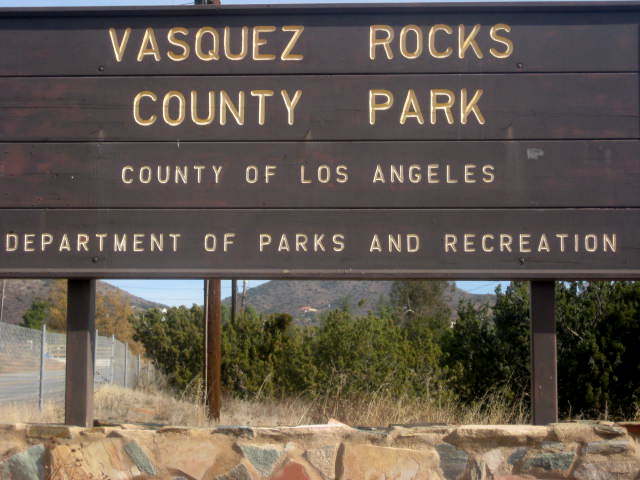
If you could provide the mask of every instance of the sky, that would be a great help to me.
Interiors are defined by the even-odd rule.
[[[134,280],[108,280],[108,282],[137,296],[166,305],[171,306],[202,304],[204,296],[203,280],[150,280],[136,279]],[[192,5],[193,1],[183,0],[30,0],[0,0],[0,7],[45,7],[68,6],[116,6],[139,5],[147,6],[162,5]],[[350,0],[346,2],[340,0],[300,1],[286,0],[222,0],[222,4],[276,4],[299,3],[385,3],[375,0]],[[509,282],[485,281],[458,281],[456,286],[471,293],[493,293],[498,284],[505,285]],[[228,279],[222,282],[222,294],[223,298],[231,295],[231,283]],[[265,282],[261,280],[248,280],[248,288],[255,287]],[[400,3],[387,0],[387,3]],[[240,290],[243,282],[239,282]],[[412,0],[403,0],[403,3]]]

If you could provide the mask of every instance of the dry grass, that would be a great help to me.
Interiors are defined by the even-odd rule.
[[[473,423],[497,424],[512,423],[527,423],[528,417],[522,406],[507,406],[499,396],[488,396],[471,407],[464,407],[454,402],[438,405],[433,402],[406,398],[393,398],[380,394],[345,397],[327,397],[312,401],[301,398],[292,398],[280,400],[243,400],[231,397],[224,397],[220,424],[229,425],[270,426],[313,424],[325,423],[331,418],[351,425],[366,426],[386,426],[392,424],[440,423],[448,424]],[[159,391],[133,390],[107,384],[99,389],[94,399],[95,417],[104,423],[144,423],[201,427],[211,427],[218,423],[208,420],[204,404],[185,398],[180,399]],[[0,423],[38,422],[59,423],[63,421],[64,415],[62,404],[49,402],[41,413],[35,404],[20,403],[0,406]]]
[[[19,402],[15,403],[0,404],[0,423],[4,424],[25,423],[60,423],[64,421],[64,411],[63,406],[59,403],[50,402],[45,404],[42,411],[39,410],[38,405],[34,402]]]
[[[351,425],[366,426],[383,426],[394,424],[436,423],[449,424],[487,424],[528,423],[528,414],[522,403],[508,405],[500,395],[486,396],[470,407],[451,402],[438,405],[434,402],[407,398],[394,398],[381,394],[373,394],[344,397],[326,397],[315,400],[307,400],[303,398],[291,398],[280,400],[243,400],[231,397],[223,398],[220,424],[262,426],[295,425],[325,423],[331,418]],[[96,417],[106,421],[123,422],[140,422],[205,427],[212,426],[216,423],[208,420],[205,407],[200,401],[176,398],[160,392],[149,393],[142,391],[133,391],[113,386],[105,386],[96,395]],[[202,398],[196,394],[194,398]]]
[[[529,413],[523,401],[510,404],[500,394],[486,395],[471,406],[464,406],[454,401],[440,402],[408,398],[395,398],[379,392],[368,395],[349,396],[345,395],[329,396],[312,401],[301,398],[292,398],[280,400],[245,400],[229,397],[224,397],[220,424],[229,425],[270,426],[320,424],[332,419],[354,426],[384,426],[395,424],[489,424],[529,423]],[[108,385],[102,387],[95,396],[96,418],[106,423],[144,423],[201,427],[212,427],[218,423],[208,420],[204,404],[190,400],[202,397],[197,390],[180,399],[157,390],[134,390]],[[63,421],[63,407],[59,404],[47,404],[43,412],[39,412],[35,404],[0,405],[0,423],[40,422],[59,423]],[[634,416],[630,421],[640,421],[640,404]]]

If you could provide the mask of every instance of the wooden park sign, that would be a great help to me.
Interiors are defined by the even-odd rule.
[[[569,4],[269,7],[0,10],[0,275],[16,277],[184,277],[495,278],[638,278],[640,271],[640,163],[639,34],[640,6],[627,3]]]

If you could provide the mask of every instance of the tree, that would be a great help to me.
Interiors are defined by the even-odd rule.
[[[29,308],[23,316],[23,326],[35,329],[41,329],[43,324],[45,324],[47,320],[49,309],[49,302],[36,297]]]
[[[477,307],[469,302],[462,302],[458,308],[458,317],[452,328],[444,338],[443,347],[443,366],[446,372],[448,383],[451,388],[463,402],[472,403],[481,395],[494,389],[504,383],[501,371],[496,364],[499,358],[498,342],[491,313],[488,306]]]
[[[499,286],[496,290],[496,302],[491,310],[487,307],[477,308],[470,304],[461,304],[458,310],[458,318],[451,330],[444,337],[443,367],[446,371],[449,384],[457,395],[465,402],[470,403],[489,392],[499,390],[508,401],[515,401],[528,393],[530,381],[529,366],[529,295],[528,284],[524,282],[512,282],[503,293]]]
[[[126,299],[121,291],[115,290],[108,290],[103,294],[98,294],[96,298],[96,326],[101,335],[113,335],[122,342],[128,344],[133,354],[139,354],[142,350],[142,346],[133,339],[134,333],[132,322],[134,315],[133,309]]]
[[[496,301],[493,311],[493,320],[496,338],[496,364],[497,374],[505,388],[508,399],[513,400],[529,393],[530,387],[530,303],[529,282],[515,281],[508,286],[504,294],[499,286],[496,290]]]
[[[49,310],[49,318],[47,324],[51,330],[62,332],[66,331],[66,325],[67,321],[66,317],[67,309],[67,280],[54,280],[51,288],[49,292],[49,301],[50,305]]]
[[[161,371],[168,377],[170,384],[179,390],[184,390],[191,381],[201,373],[204,359],[203,344],[203,309],[195,305],[189,309],[185,306],[168,308],[165,313],[157,309],[152,309],[138,315],[133,322],[135,333],[133,337],[135,341],[142,343],[148,356],[152,358]]]
[[[426,327],[436,334],[437,339],[450,326],[451,310],[448,304],[446,295],[453,288],[453,284],[445,281],[413,280],[406,280],[402,281],[394,281],[391,288],[390,297],[391,306],[395,309],[395,314],[400,324],[406,327],[413,336]]]
[[[565,415],[601,415],[605,412],[615,417],[628,417],[634,414],[640,403],[640,352],[637,346],[637,340],[640,336],[640,284],[636,282],[566,282],[558,285],[557,292],[558,316],[558,365],[560,410]]]

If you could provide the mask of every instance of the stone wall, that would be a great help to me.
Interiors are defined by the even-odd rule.
[[[272,428],[222,427],[211,430],[168,427],[155,430],[129,425],[85,429],[50,425],[0,425],[0,480],[144,479],[201,480],[370,480],[511,479],[574,479],[583,480],[616,479],[640,480],[640,424],[597,423],[561,423],[548,426],[395,426],[385,429],[359,429],[336,423],[326,425]]]

